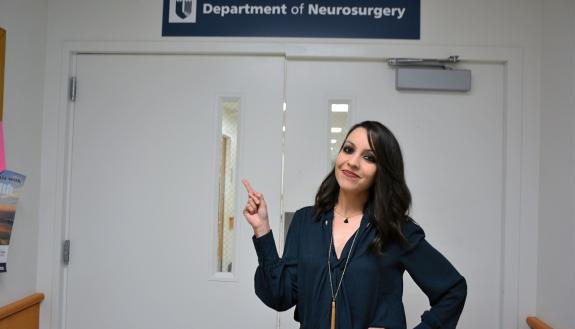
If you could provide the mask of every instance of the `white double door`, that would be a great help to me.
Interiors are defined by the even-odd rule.
[[[430,242],[443,252],[467,278],[471,293],[461,323],[462,328],[498,327],[501,303],[504,113],[503,66],[492,64],[466,64],[473,72],[473,90],[468,93],[399,92],[394,89],[394,70],[379,62],[292,60],[270,56],[229,56],[81,54],[74,59],[79,93],[70,113],[69,155],[66,232],[71,244],[71,258],[64,275],[64,329],[140,329],[243,328],[258,329],[297,328],[291,310],[280,315],[264,306],[254,294],[253,275],[258,262],[251,241],[251,229],[240,214],[246,197],[239,179],[248,178],[254,187],[265,194],[277,242],[281,244],[280,203],[283,188],[284,210],[289,212],[313,203],[314,194],[329,168],[330,126],[330,101],[348,101],[350,123],[368,119],[381,121],[394,131],[404,150],[407,180],[414,197],[413,215],[426,231]],[[217,272],[219,187],[222,104],[231,98],[239,103],[236,167],[230,175],[235,182],[235,232],[232,273]],[[429,303],[407,276],[404,295],[409,327],[415,324]]]

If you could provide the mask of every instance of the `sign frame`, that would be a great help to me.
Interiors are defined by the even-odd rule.
[[[258,0],[163,0],[162,36],[171,37],[199,36],[204,37],[288,37],[323,38],[395,39],[420,40],[420,0]]]

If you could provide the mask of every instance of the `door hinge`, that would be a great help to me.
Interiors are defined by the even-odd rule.
[[[63,244],[62,255],[63,262],[66,266],[67,265],[69,264],[70,256],[70,240],[65,240]]]
[[[75,103],[77,91],[77,78],[75,77],[70,77],[69,80],[69,100]]]

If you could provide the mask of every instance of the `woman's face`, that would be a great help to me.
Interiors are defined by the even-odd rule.
[[[373,183],[377,168],[376,163],[375,153],[371,148],[368,141],[367,131],[364,127],[360,127],[353,130],[348,136],[343,146],[336,159],[335,168],[335,176],[341,190],[348,192],[361,193],[368,190]]]

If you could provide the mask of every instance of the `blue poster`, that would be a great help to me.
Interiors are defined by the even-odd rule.
[[[163,13],[162,36],[219,36],[300,37],[414,39],[420,39],[420,0],[319,0],[315,1],[247,0],[242,1],[226,0],[164,0]]]

